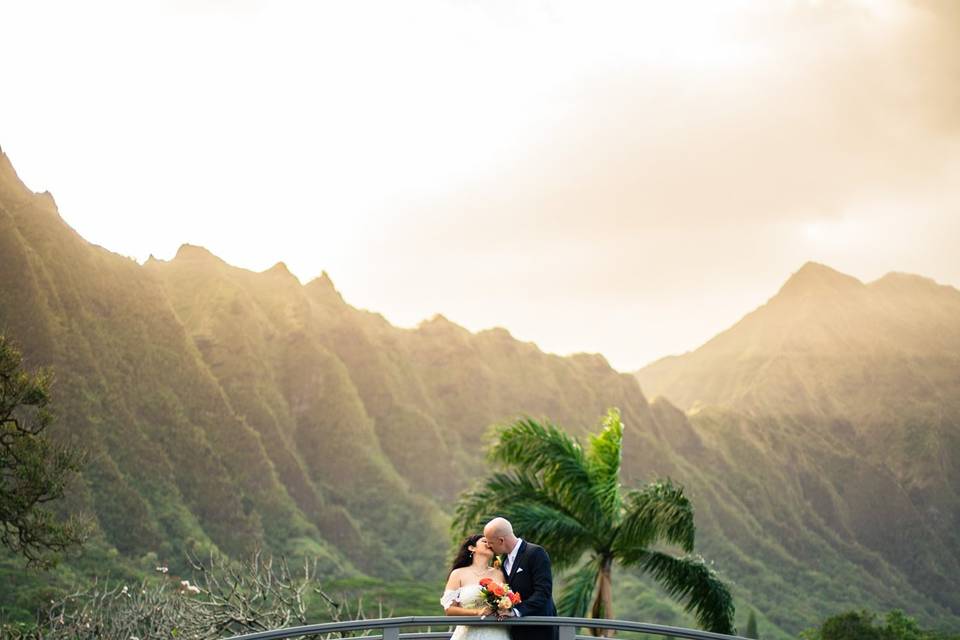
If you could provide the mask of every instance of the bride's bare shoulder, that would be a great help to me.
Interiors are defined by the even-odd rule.
[[[463,568],[458,568],[451,571],[449,575],[448,580],[446,586],[447,589],[456,589],[462,587]]]

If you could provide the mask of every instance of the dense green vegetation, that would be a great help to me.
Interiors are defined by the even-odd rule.
[[[916,621],[899,610],[894,610],[887,613],[883,620],[878,622],[876,615],[866,610],[846,612],[830,617],[818,627],[800,633],[801,640],[956,640],[960,635],[931,630],[922,629]]]
[[[957,426],[957,294],[902,279],[887,282],[867,315],[889,318],[867,355],[834,346],[831,336],[854,345],[846,318],[860,307],[825,303],[840,314],[803,315],[826,295],[807,277],[791,286],[775,319],[815,327],[810,337],[788,341],[786,355],[755,362],[741,350],[759,339],[743,339],[711,360],[732,363],[720,380],[698,373],[705,363],[672,378],[694,380],[710,393],[735,378],[741,404],[708,396],[690,416],[662,398],[648,403],[635,377],[613,371],[600,355],[552,356],[498,328],[473,334],[439,316],[412,330],[394,328],[380,316],[348,306],[325,274],[303,286],[281,264],[261,274],[231,267],[200,247],[184,246],[171,262],[151,260],[144,266],[88,243],[63,223],[50,194],[33,194],[19,182],[6,156],[0,155],[0,329],[22,348],[26,368],[52,367],[58,379],[49,399],[59,415],[50,438],[88,451],[90,460],[66,495],[63,509],[91,517],[94,535],[82,550],[49,574],[28,571],[12,556],[0,556],[0,607],[21,621],[52,594],[102,574],[141,579],[160,564],[183,575],[186,551],[201,557],[214,550],[239,559],[255,549],[291,558],[318,557],[323,578],[384,594],[385,608],[434,613],[448,562],[447,533],[455,497],[488,471],[483,458],[491,426],[525,416],[547,416],[576,437],[610,406],[620,407],[624,427],[621,475],[625,486],[643,486],[659,477],[671,477],[697,509],[697,547],[728,579],[738,611],[754,609],[762,638],[785,638],[845,610],[903,608],[927,627],[960,629],[956,486],[960,486]],[[618,616],[691,626],[696,621],[641,571],[614,568],[613,606]],[[779,398],[806,399],[804,411],[760,412]],[[822,395],[799,392],[834,388],[832,413]],[[904,309],[933,318],[917,326]],[[756,335],[778,334],[759,322]],[[903,371],[897,387],[885,372]]]

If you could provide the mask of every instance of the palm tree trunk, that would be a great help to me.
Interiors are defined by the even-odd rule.
[[[613,557],[603,557],[597,579],[597,586],[591,612],[591,617],[598,619],[608,619],[612,618],[612,590],[611,573]],[[612,637],[614,630],[595,629],[591,629],[591,634],[598,637]]]

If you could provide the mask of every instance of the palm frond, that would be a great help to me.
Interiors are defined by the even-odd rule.
[[[462,493],[455,508],[455,515],[451,528],[455,536],[461,536],[478,530],[499,513],[501,506],[515,502],[538,501],[547,498],[542,486],[536,477],[525,474],[496,473],[484,482]]]
[[[536,476],[521,473],[515,474],[500,473],[491,477],[487,482],[462,496],[456,508],[455,531],[461,535],[481,530],[484,524],[495,516],[502,516],[510,520],[518,534],[532,540],[549,549],[553,564],[560,569],[576,561],[593,540],[593,534],[555,499]]]
[[[589,465],[588,469],[592,480],[590,488],[601,507],[603,515],[610,527],[617,525],[621,515],[620,472],[622,452],[623,427],[618,409],[609,409],[603,420],[603,428],[598,434],[592,435],[586,457]]]
[[[629,492],[625,498],[626,508],[612,547],[621,558],[628,557],[631,552],[644,549],[659,541],[675,544],[688,554],[694,549],[695,529],[693,509],[682,488],[673,484],[670,480],[651,483],[641,490]]]
[[[502,429],[499,434],[499,440],[490,452],[490,457],[494,460],[527,473],[540,475],[551,493],[576,517],[586,523],[599,522],[602,517],[601,509],[591,488],[592,482],[586,458],[579,442],[551,424],[542,424],[525,417]]]
[[[557,603],[558,612],[559,616],[576,617],[586,617],[592,601],[600,568],[600,557],[592,557],[589,561],[578,569],[568,577]]]
[[[543,503],[535,502],[516,502],[504,506],[500,511],[513,525],[515,530],[521,537],[534,541],[548,550],[552,564],[559,571],[575,563],[590,546],[594,538],[578,521],[560,510]]]
[[[718,577],[715,571],[710,568],[698,557],[677,558],[660,552],[647,552],[641,562],[642,568],[650,573],[666,590],[672,596],[685,601],[684,606],[687,611],[693,613],[698,623],[703,629],[717,633],[730,634],[735,633],[734,622],[735,607],[730,593],[726,586]]]

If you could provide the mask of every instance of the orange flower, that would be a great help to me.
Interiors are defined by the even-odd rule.
[[[489,586],[489,591],[495,596],[499,598],[503,596],[506,592],[503,586],[497,583],[494,583]]]
[[[479,585],[482,587],[485,587],[494,581],[490,578],[484,578],[479,581]]]
[[[521,602],[521,598],[518,592],[510,592],[508,595],[513,605],[519,604]]]

